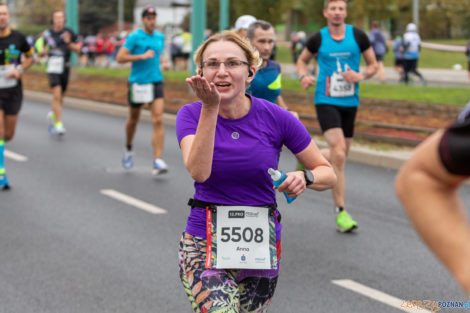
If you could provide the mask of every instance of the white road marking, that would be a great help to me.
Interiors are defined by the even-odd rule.
[[[418,312],[425,313],[431,313],[431,311],[415,306],[411,308],[406,307],[407,302],[412,300],[403,300],[392,296],[375,289],[369,287],[351,280],[332,280],[332,283],[355,292],[372,299],[398,309],[404,311],[412,313]]]
[[[29,159],[27,157],[17,153],[5,149],[4,154],[5,157],[9,158],[18,162],[25,162]]]
[[[127,195],[111,189],[104,189],[100,191],[100,193],[116,200],[120,201],[148,212],[154,214],[163,214],[167,213],[167,211],[161,208],[148,203]]]

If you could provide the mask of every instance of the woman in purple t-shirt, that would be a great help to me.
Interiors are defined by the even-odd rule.
[[[282,146],[287,146],[308,171],[287,172],[287,178],[277,189],[293,197],[300,195],[305,189],[324,190],[332,187],[336,182],[336,177],[330,164],[323,157],[302,124],[289,112],[269,102],[246,94],[247,85],[252,81],[259,65],[259,53],[232,31],[224,31],[211,37],[199,47],[195,55],[195,61],[198,66],[198,75],[185,79],[201,101],[186,105],[178,112],[176,124],[177,137],[182,151],[184,163],[195,182],[195,198],[190,200],[191,210],[185,231],[181,239],[179,254],[181,279],[194,310],[200,312],[266,312],[276,286],[279,268],[281,230],[280,217],[276,207],[276,197],[273,183],[267,170],[271,168],[277,169]]]

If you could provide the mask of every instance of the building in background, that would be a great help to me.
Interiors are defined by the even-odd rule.
[[[157,26],[160,27],[169,26],[173,28],[177,27],[183,22],[184,18],[191,10],[191,0],[138,0],[135,7],[134,12],[134,20],[137,25],[135,26],[140,26],[141,20],[141,14],[144,8],[150,6],[155,8],[157,12]]]

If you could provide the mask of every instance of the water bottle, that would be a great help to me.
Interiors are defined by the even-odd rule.
[[[277,186],[281,185],[286,178],[287,176],[283,171],[279,170],[274,170],[273,168],[269,168],[268,171],[269,175],[270,174],[273,181],[274,186],[279,187]],[[288,204],[289,204],[295,200],[297,198],[295,197],[290,197],[287,192],[284,192],[284,195],[286,199]]]

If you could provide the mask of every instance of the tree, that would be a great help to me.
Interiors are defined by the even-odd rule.
[[[16,0],[18,24],[18,29],[29,35],[35,35],[50,27],[51,23],[51,17],[53,12],[59,10],[64,10],[64,0]],[[118,0],[97,1],[93,0],[79,0],[79,12],[80,34],[96,34],[100,28],[117,22]],[[133,22],[133,11],[135,6],[136,0],[124,0],[124,20],[128,22]]]
[[[80,17],[80,32],[83,34],[97,34],[99,30],[103,27],[117,22],[118,0],[107,1],[85,0],[81,0],[79,9]],[[126,0],[124,10],[124,21],[133,22],[133,11],[136,1],[137,0]]]
[[[52,13],[55,11],[64,9],[64,5],[62,0],[34,0],[32,1],[17,1],[16,12],[18,27],[19,30],[28,35],[36,35],[46,29],[49,28],[52,20]]]
[[[293,1],[273,0],[240,1],[231,0],[229,8],[229,15],[230,23],[229,27],[233,27],[236,20],[239,16],[248,14],[254,16],[258,19],[266,20],[267,21],[274,25],[284,23],[284,15],[288,10]],[[206,0],[207,10],[207,27],[213,31],[219,31],[219,20],[220,0]]]
[[[419,7],[420,21],[419,30],[422,38],[435,38],[439,37],[448,38],[455,36],[459,36],[470,35],[470,1],[466,0],[420,0],[420,9]],[[364,29],[368,30],[370,21],[387,22],[390,26],[391,35],[403,33],[408,23],[412,22],[412,12],[413,0],[376,0],[372,1],[368,0],[348,0],[348,15],[347,22]],[[324,0],[296,0],[296,11],[300,13],[301,17],[299,19],[305,30],[310,23],[315,22],[317,24],[324,25],[325,21],[322,13]]]

